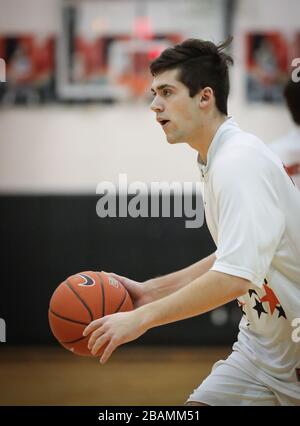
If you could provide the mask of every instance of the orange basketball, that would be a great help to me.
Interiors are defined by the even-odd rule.
[[[133,305],[129,294],[125,288],[120,282],[103,272],[98,272],[89,271],[78,273],[68,278],[57,287],[51,298],[48,314],[50,326],[53,334],[62,346],[76,354],[81,355],[91,355],[87,345],[90,335],[86,337],[82,336],[82,332],[91,321],[113,313],[128,311],[133,309]],[[97,354],[98,357],[103,351],[104,347]]]

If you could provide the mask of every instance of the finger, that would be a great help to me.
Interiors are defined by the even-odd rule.
[[[95,343],[98,338],[102,336],[105,332],[103,329],[103,327],[99,327],[101,328],[96,329],[91,335],[88,342],[88,349],[91,349]]]
[[[126,283],[128,280],[128,278],[117,274],[112,272],[108,272],[108,274],[122,283],[125,281]]]
[[[97,328],[102,325],[102,322],[103,318],[101,318],[96,320],[95,320],[90,323],[83,331],[83,336],[87,336],[89,334]]]
[[[118,346],[115,341],[111,340],[110,342],[104,351],[102,356],[100,360],[101,365],[102,364],[105,364],[108,360],[113,352]]]
[[[103,334],[102,336],[97,339],[91,350],[91,354],[95,356],[100,349],[110,338],[111,337],[106,334]]]

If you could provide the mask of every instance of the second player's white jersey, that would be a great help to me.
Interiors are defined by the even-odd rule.
[[[300,191],[300,127],[297,127],[285,136],[274,142],[269,145],[272,151],[276,153],[284,164],[286,168],[287,172],[291,177],[299,189]]]

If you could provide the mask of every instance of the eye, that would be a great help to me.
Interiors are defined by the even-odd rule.
[[[167,97],[168,96],[172,93],[171,92],[169,89],[164,89],[163,92],[163,96]]]

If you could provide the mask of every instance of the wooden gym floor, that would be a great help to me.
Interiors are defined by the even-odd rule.
[[[0,405],[89,405],[106,406],[123,405],[127,406],[182,405],[193,390],[209,373],[214,362],[228,356],[231,348],[189,348],[167,347],[141,347],[126,345],[117,349],[107,364],[101,365],[97,359],[76,356],[59,347],[10,347],[6,344],[0,344]]]

